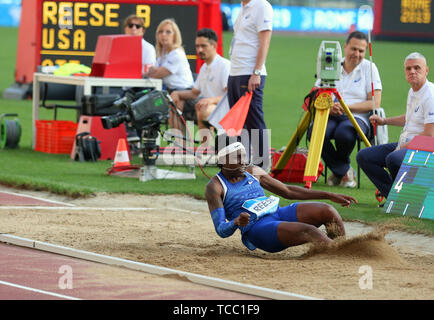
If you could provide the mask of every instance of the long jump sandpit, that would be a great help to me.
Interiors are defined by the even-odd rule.
[[[328,248],[317,248],[306,245],[290,248],[274,255],[258,250],[251,252],[243,246],[238,233],[227,239],[221,239],[216,234],[205,202],[184,196],[149,196],[125,194],[101,194],[88,198],[71,199],[43,192],[23,191],[0,187],[0,191],[14,192],[52,201],[55,205],[20,205],[8,203],[0,206],[0,233],[118,258],[204,276],[310,297],[325,299],[434,299],[434,251],[432,237],[413,235],[388,229],[377,230],[359,223],[346,222],[347,237]]]

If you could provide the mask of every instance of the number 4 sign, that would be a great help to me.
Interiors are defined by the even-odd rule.
[[[383,209],[387,213],[393,213],[427,219],[434,219],[434,138],[425,136],[416,136],[409,145],[407,152]]]
[[[398,193],[400,192],[403,186],[403,180],[407,173],[407,171],[403,171],[401,176],[397,182],[396,183],[394,187],[393,187],[396,191]]]

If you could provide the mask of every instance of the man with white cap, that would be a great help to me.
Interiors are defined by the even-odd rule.
[[[217,154],[219,167],[221,171],[211,179],[206,188],[205,194],[215,229],[218,235],[223,238],[231,236],[236,230],[240,229],[243,243],[248,249],[253,250],[259,248],[267,252],[278,252],[287,248],[309,242],[329,244],[336,237],[346,235],[342,219],[336,209],[329,204],[318,202],[296,202],[284,207],[279,207],[279,197],[265,195],[264,189],[284,198],[304,200],[315,199],[327,199],[347,207],[352,203],[357,202],[353,197],[324,191],[317,191],[296,186],[286,185],[270,176],[260,167],[248,164],[246,150],[240,142],[235,142],[223,147]],[[318,229],[322,224],[326,227],[327,235]]]

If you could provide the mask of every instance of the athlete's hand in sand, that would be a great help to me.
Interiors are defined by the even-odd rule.
[[[334,202],[339,204],[343,207],[348,207],[352,204],[350,203],[358,203],[356,199],[350,196],[345,195],[341,194],[334,193],[330,193],[330,197],[329,199]]]
[[[247,212],[243,212],[234,220],[234,224],[242,227],[247,225],[249,223],[250,219],[250,215]]]

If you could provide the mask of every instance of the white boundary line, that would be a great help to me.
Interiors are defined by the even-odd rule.
[[[67,206],[74,207],[74,205],[72,204],[62,202],[58,201],[45,199],[40,197],[33,196],[25,194],[16,193],[7,191],[4,191],[0,190],[0,193],[4,193],[18,196],[32,198],[38,200],[52,203],[61,204]]]
[[[181,277],[186,278],[193,283],[219,288],[256,296],[273,299],[286,300],[317,300],[317,298],[297,294],[283,291],[266,288],[253,285],[243,284],[238,282],[216,278],[201,275],[153,265],[133,261],[109,256],[52,244],[6,234],[0,234],[0,242],[8,243],[58,254],[105,264],[124,267],[130,269],[158,275],[171,275],[175,274]]]
[[[16,284],[8,282],[2,281],[0,279],[0,285],[4,285],[21,289],[29,291],[43,294],[65,299],[70,300],[83,300],[81,299],[69,296],[59,294],[52,292],[42,290],[29,287]]]
[[[116,207],[107,208],[97,207],[64,207],[42,206],[34,206],[36,207],[30,206],[0,206],[0,210],[22,209],[35,210],[49,210],[72,211],[79,211],[83,210],[94,211],[143,211],[156,210],[156,208],[144,208],[132,207],[128,208]]]
[[[86,210],[89,211],[144,211],[159,210],[163,210],[163,208],[151,208],[147,207],[143,208],[137,207],[125,207],[127,208],[119,207],[114,207],[108,208],[104,207],[76,207],[78,206],[70,207],[64,207],[42,206],[0,206],[0,210],[24,209],[33,210],[41,210],[74,211]],[[164,210],[178,211],[179,212],[194,214],[201,214],[200,212],[182,209],[176,208],[164,208]]]

